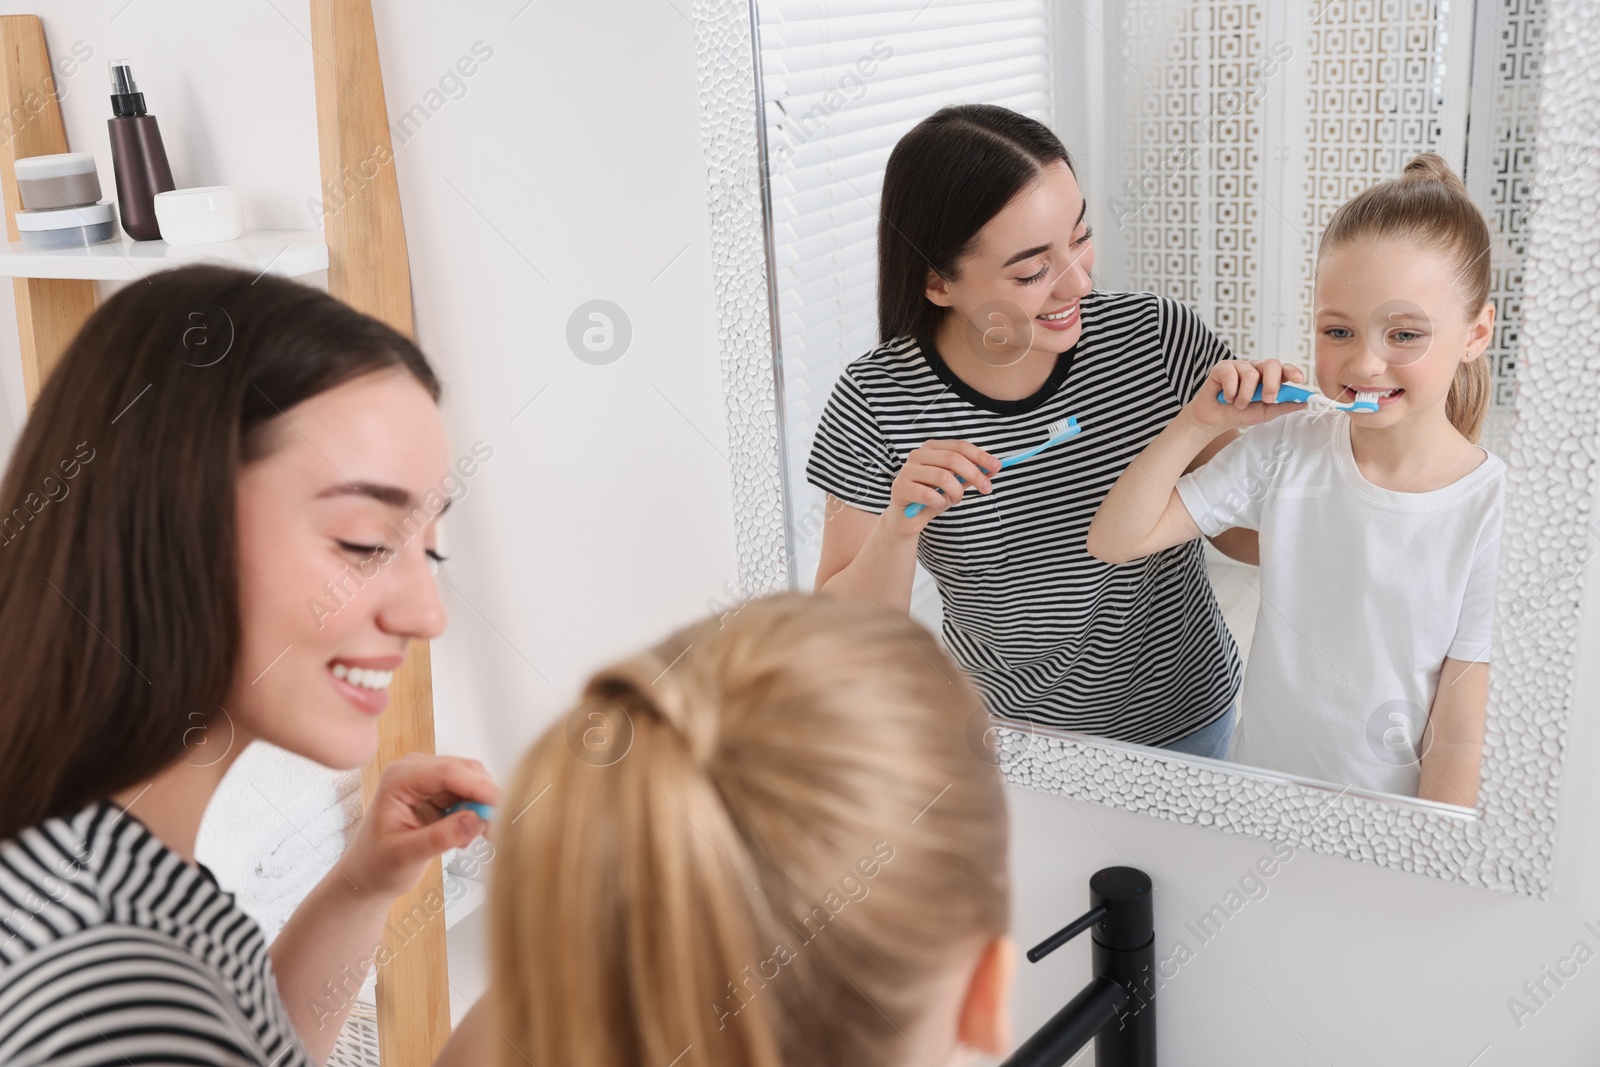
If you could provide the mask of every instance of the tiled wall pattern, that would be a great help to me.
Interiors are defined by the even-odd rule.
[[[1495,405],[1508,408],[1513,394],[1515,362],[1522,324],[1522,288],[1535,149],[1541,62],[1547,19],[1546,0],[1500,0],[1494,67],[1489,72],[1494,79],[1491,122],[1485,125],[1493,140],[1483,147],[1488,165],[1485,189],[1472,189],[1489,215],[1496,243],[1493,254],[1491,298],[1496,306],[1496,335],[1490,355],[1494,363]],[[1470,148],[1478,149],[1480,142],[1474,139]]]
[[[1296,222],[1303,235],[1302,254],[1294,265],[1300,285],[1296,337],[1301,340],[1303,358],[1311,357],[1313,272],[1316,241],[1340,205],[1378,181],[1398,175],[1408,160],[1423,150],[1441,152],[1458,171],[1463,161],[1450,158],[1445,145],[1443,75],[1447,0],[1349,0],[1331,5],[1313,4],[1319,10],[1310,27],[1306,67],[1311,81],[1305,107],[1304,144],[1287,146],[1302,153],[1304,168]],[[1464,43],[1453,50],[1452,58],[1465,62],[1470,53]]]
[[[1127,246],[1128,286],[1171,295],[1198,309],[1241,358],[1284,352],[1308,360],[1311,350],[1311,290],[1316,241],[1337,206],[1376,181],[1395,175],[1417,151],[1439,151],[1468,181],[1495,234],[1492,291],[1499,324],[1491,354],[1497,406],[1510,403],[1521,312],[1521,282],[1545,13],[1545,0],[1502,0],[1475,8],[1465,32],[1486,36],[1494,61],[1473,76],[1493,78],[1493,92],[1474,87],[1473,100],[1489,112],[1478,121],[1450,90],[1449,64],[1469,64],[1473,47],[1447,0],[1311,0],[1302,18],[1282,20],[1287,37],[1268,32],[1268,0],[1130,0],[1121,27],[1129,60],[1120,79],[1123,137],[1119,224]],[[1287,107],[1287,122],[1263,121],[1272,106]],[[1465,171],[1474,152],[1486,155],[1489,167]]]
[[[1122,231],[1127,288],[1170,296],[1196,309],[1242,358],[1253,354],[1262,299],[1262,211],[1269,210],[1258,192],[1265,177],[1264,153],[1270,146],[1261,120],[1266,96],[1249,77],[1267,51],[1262,1],[1243,0],[1215,3],[1132,0],[1125,6],[1123,31],[1128,63],[1121,68],[1122,158],[1124,169],[1107,222]]]

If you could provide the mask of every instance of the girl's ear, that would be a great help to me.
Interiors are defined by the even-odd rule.
[[[1462,356],[1462,362],[1470,362],[1481,356],[1493,339],[1495,318],[1495,308],[1492,302],[1485,304],[1476,318],[1469,327],[1466,350]]]
[[[987,943],[980,955],[971,977],[961,1010],[958,1025],[958,1041],[967,1047],[997,1058],[1009,1052],[1012,1047],[1011,1021],[1009,1009],[1012,981],[1016,964],[1016,948],[1009,936],[1002,936]]]
[[[936,305],[943,307],[950,307],[953,303],[953,298],[950,293],[949,282],[935,270],[929,267],[925,281],[925,294],[930,301]]]

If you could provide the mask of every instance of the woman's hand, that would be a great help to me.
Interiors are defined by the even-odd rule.
[[[968,441],[930,440],[910,454],[891,486],[891,503],[885,514],[891,530],[903,536],[914,537],[936,516],[959,501],[967,489],[975,488],[983,494],[992,491],[991,475],[1000,470],[1000,459]],[[905,517],[905,509],[913,503],[923,504],[925,508],[913,517]]]
[[[1214,365],[1205,383],[1187,406],[1187,412],[1198,425],[1216,432],[1256,425],[1293,411],[1304,410],[1303,402],[1275,403],[1279,387],[1283,383],[1304,383],[1305,377],[1298,367],[1284,364],[1274,358],[1260,361],[1224,360]],[[1257,402],[1251,399],[1258,384],[1262,387],[1262,400]],[[1228,402],[1217,401],[1219,391]]]
[[[395,897],[414,886],[431,860],[446,849],[463,847],[481,832],[487,838],[490,824],[470,810],[442,818],[443,810],[460,799],[495,805],[501,794],[485,767],[476,760],[412,753],[387,765],[353,842],[336,866],[360,892]]]

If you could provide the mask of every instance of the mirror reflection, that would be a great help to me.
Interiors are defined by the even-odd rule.
[[[1492,649],[1492,621],[1517,330],[1536,65],[1504,61],[1530,35],[1497,33],[1447,4],[1313,4],[1291,13],[1252,3],[1108,3],[1091,9],[1010,1],[837,18],[803,4],[758,5],[778,340],[796,584],[909,609],[935,627],[1001,718],[1256,767],[1340,788],[1473,807],[1476,798]]]

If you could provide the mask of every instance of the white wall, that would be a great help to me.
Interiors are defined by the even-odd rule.
[[[378,28],[391,115],[411,107],[479,39],[494,55],[397,155],[411,253],[419,335],[448,382],[447,413],[459,451],[481,437],[496,451],[450,519],[446,593],[453,624],[434,649],[440,749],[483,757],[502,777],[595,665],[700,614],[736,575],[717,354],[692,30],[686,0],[539,2],[425,4],[379,3]],[[1131,863],[1156,879],[1159,954],[1182,937],[1196,954],[1161,992],[1162,1059],[1166,1065],[1313,1064],[1568,1065],[1600,1057],[1600,962],[1587,963],[1519,1031],[1505,1002],[1581,940],[1600,951],[1600,854],[1600,791],[1592,775],[1570,774],[1564,794],[1556,893],[1548,903],[1511,898],[1310,854],[1299,854],[1206,946],[1182,928],[1225,896],[1269,846],[1257,841],[1013,789],[1016,939],[1028,945],[1086,908],[1086,878],[1101,865]],[[73,148],[96,151],[109,190],[103,60],[129,57],[166,135],[178,183],[238,185],[254,226],[302,227],[318,182],[308,22],[304,3],[39,0],[53,51],[90,41],[96,57],[72,82],[64,110]],[[1016,1000],[1019,1037],[1044,1021],[1088,976],[1087,944],[1073,944],[1038,966],[1022,963]],[[563,341],[568,313],[593,297],[617,302],[633,321],[634,342],[621,362],[597,368],[576,360]],[[1586,663],[1573,719],[1569,761],[1582,768],[1600,756],[1600,673]],[[481,913],[452,930],[452,984],[469,996],[480,984]],[[20,419],[22,397],[9,301],[0,301],[0,379],[10,415]],[[1600,612],[1592,610],[1584,634],[1600,640]],[[548,390],[513,426],[509,419],[547,384]]]

